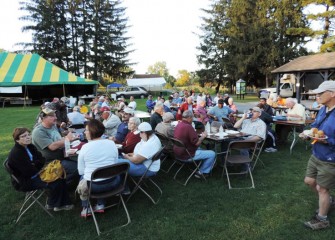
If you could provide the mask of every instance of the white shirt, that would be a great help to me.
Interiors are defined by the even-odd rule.
[[[136,110],[137,104],[135,101],[133,101],[129,103],[128,106],[129,107],[130,107],[134,110]]]
[[[134,155],[140,155],[146,158],[146,160],[142,163],[148,168],[151,163],[151,159],[158,151],[161,147],[161,143],[159,139],[156,135],[152,134],[150,138],[146,141],[141,140],[135,147],[134,151]],[[154,172],[158,172],[160,168],[160,160],[158,160],[153,163],[149,169],[150,171]]]
[[[305,116],[305,107],[303,105],[296,103],[292,108],[287,110],[287,114],[294,114],[302,117],[302,118],[304,121],[306,117]]]
[[[78,158],[78,169],[79,175],[83,175],[84,180],[90,180],[92,172],[98,168],[110,165],[117,163],[118,157],[118,151],[113,141],[106,139],[97,140],[91,141],[83,145],[80,151]]]

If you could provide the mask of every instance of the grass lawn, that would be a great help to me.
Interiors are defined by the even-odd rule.
[[[261,158],[266,167],[258,165],[254,172],[256,189],[228,190],[226,178],[221,178],[222,168],[216,167],[213,171],[213,176],[205,182],[192,178],[186,188],[172,179],[172,173],[168,174],[160,172],[156,180],[163,190],[163,195],[158,205],[154,205],[139,191],[127,204],[132,222],[127,227],[115,230],[108,236],[101,235],[100,239],[215,239],[332,239],[335,235],[335,227],[320,231],[314,231],[304,228],[303,222],[311,217],[317,207],[317,199],[308,188],[304,185],[303,181],[306,164],[310,154],[310,150],[305,150],[305,144],[299,141],[291,156],[287,146],[276,153],[262,153]],[[0,172],[0,188],[2,193],[0,203],[3,208],[0,214],[0,239],[41,239],[45,240],[68,239],[98,239],[92,219],[84,220],[79,217],[81,208],[79,198],[75,199],[73,192],[71,195],[75,203],[75,209],[71,211],[54,213],[54,218],[50,217],[37,207],[30,210],[23,217],[18,224],[13,224],[24,197],[22,193],[17,192],[10,186],[9,177],[2,166]],[[11,135],[13,128],[19,126],[32,127],[39,107],[7,107],[0,110],[0,158],[2,164],[13,144]],[[111,208],[102,215],[97,216],[102,230],[121,225],[126,221],[123,209]],[[236,177],[232,184],[249,184],[249,179]],[[143,99],[137,103],[140,109],[145,110]],[[330,221],[335,223],[335,215],[330,213]]]

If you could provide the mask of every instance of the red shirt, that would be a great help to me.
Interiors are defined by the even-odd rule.
[[[187,102],[183,102],[185,103],[181,104],[180,108],[178,110],[178,114],[177,112],[176,119],[178,120],[182,120],[182,113],[187,110],[189,110],[189,104]],[[195,105],[192,105],[192,111],[193,113],[193,109],[195,108]]]
[[[197,149],[198,149],[198,145],[197,147],[196,144],[199,140],[198,135],[194,129],[191,124],[184,120],[180,121],[182,122],[179,122],[174,131],[174,138],[175,138],[182,141],[185,145],[191,156],[194,156]],[[189,158],[189,156],[185,150],[181,148],[174,146],[174,151],[176,155],[179,159],[180,158],[185,160]]]
[[[127,153],[133,153],[135,147],[137,143],[139,143],[141,140],[139,133],[138,134],[134,134],[134,132],[129,132],[126,136],[124,142],[122,143],[123,147],[122,148],[122,152]]]

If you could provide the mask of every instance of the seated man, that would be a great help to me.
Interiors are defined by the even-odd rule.
[[[223,122],[222,118],[228,118],[229,120],[229,115],[235,112],[228,107],[223,105],[224,104],[224,100],[219,98],[217,106],[214,107],[208,111],[208,116],[215,120],[216,121]]]
[[[264,112],[265,112],[271,116],[275,115],[274,114],[274,112],[271,106],[267,104],[267,102],[266,98],[260,98],[259,103],[260,105],[261,103],[264,107]]]
[[[209,121],[209,116],[208,118],[206,107],[205,109],[206,104],[205,100],[201,99],[197,104],[197,108],[194,109],[194,115],[197,121],[198,121],[204,124],[205,126]]]
[[[106,137],[113,137],[116,135],[118,127],[121,123],[121,122],[120,118],[108,110],[104,110],[101,116],[103,120],[103,124],[105,127],[105,131],[104,135],[106,135]]]
[[[63,166],[67,174],[67,180],[71,180],[73,177],[77,176],[77,164],[75,161],[67,160],[64,156],[65,139],[72,141],[76,139],[70,131],[65,138],[62,138],[56,126],[56,121],[57,119],[54,111],[48,108],[44,108],[40,113],[41,123],[34,128],[32,134],[32,142],[35,146],[39,152],[41,152],[43,156],[47,162],[57,159],[61,160]]]
[[[153,109],[155,105],[155,101],[154,103],[152,95],[149,95],[148,97],[148,101],[147,99],[146,104],[147,110],[150,114]]]
[[[154,113],[151,115],[150,120],[150,125],[151,125],[153,129],[155,129],[158,123],[162,122],[162,116],[164,112],[164,110],[163,103],[160,102],[156,104],[154,108]]]
[[[163,120],[163,122],[161,122],[156,126],[155,131],[160,133],[169,138],[174,136],[174,130],[171,124],[171,121],[174,120],[174,117],[172,113],[171,112],[168,112],[164,113],[162,118]]]
[[[75,125],[84,125],[85,121],[86,121],[85,118],[84,114],[80,113],[79,110],[80,112],[80,108],[79,106],[75,106],[73,109],[73,112],[68,113],[67,115],[72,126],[73,127]]]
[[[305,107],[297,102],[296,99],[291,98],[287,98],[286,101],[286,107],[288,108],[286,116],[295,118],[299,120],[305,121]],[[289,132],[293,130],[292,126],[277,124],[275,128],[275,132],[276,132],[278,138],[277,142],[279,143],[277,144],[285,144],[288,137]],[[302,127],[298,127],[296,128],[297,132],[302,132],[303,128]]]
[[[267,129],[266,142],[264,146],[265,150],[263,151],[268,152],[277,152],[276,143],[276,138],[274,130],[272,129],[272,125],[273,121],[272,116],[269,115],[265,110],[265,106],[261,103],[260,103],[256,106],[258,107],[262,110],[261,115],[259,118],[264,121],[265,125],[266,123]]]
[[[200,171],[196,172],[195,175],[196,178],[201,178],[201,175],[208,176],[213,167],[215,159],[215,152],[211,150],[204,150],[198,149],[203,140],[206,138],[207,134],[206,132],[203,132],[202,136],[199,138],[197,133],[191,124],[193,120],[193,113],[189,110],[185,110],[182,115],[182,121],[178,123],[175,129],[174,134],[174,138],[182,141],[185,145],[188,150],[195,161],[199,161],[202,160],[202,163],[200,167]],[[189,156],[185,150],[178,147],[174,146],[174,152],[179,158],[187,160]]]
[[[235,123],[234,127],[238,129],[240,129],[241,132],[246,134],[250,134],[250,136],[245,138],[245,140],[258,142],[265,139],[266,135],[266,131],[267,129],[266,125],[260,118],[262,112],[260,108],[258,107],[253,107],[252,109],[252,113],[251,117],[247,118],[247,113],[243,114],[242,118]],[[243,149],[245,150],[241,150],[241,154],[244,155],[249,155],[249,153],[248,149]],[[249,164],[245,164],[244,167],[243,171],[247,171],[249,166]]]
[[[134,115],[134,110],[127,107],[127,108],[124,109],[124,111],[121,116],[122,117],[122,121],[117,128],[117,132],[115,136],[108,138],[118,144],[122,144],[123,141],[124,143],[125,138],[128,133],[128,124],[130,117],[133,117]]]

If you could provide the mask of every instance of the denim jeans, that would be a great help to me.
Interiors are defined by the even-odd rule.
[[[118,176],[112,179],[104,180],[100,181],[92,182],[91,186],[93,194],[94,193],[100,193],[104,192],[109,191],[117,187],[121,184],[121,180],[120,176]],[[106,204],[105,203],[105,199],[101,198],[102,199],[97,199],[97,204],[102,205]],[[88,200],[82,200],[82,206],[84,207],[88,207]],[[90,182],[91,181],[87,181],[88,187]],[[82,180],[82,177],[81,178]]]
[[[77,177],[78,177],[77,164],[77,162],[75,161],[65,159],[60,161],[66,173],[66,182],[69,183]]]
[[[201,165],[200,168],[200,172],[203,173],[207,174],[210,173],[210,172],[213,167],[215,159],[215,152],[211,150],[203,150],[199,149],[195,152],[195,156],[192,158],[196,161],[203,160]]]
[[[147,168],[143,163],[137,164],[134,163],[127,159],[121,158],[120,159],[119,157],[118,162],[126,162],[130,164],[129,173],[130,176],[138,177],[143,175],[147,169]],[[156,172],[151,172],[153,171],[148,170],[146,174],[146,176],[150,177],[156,175]]]

